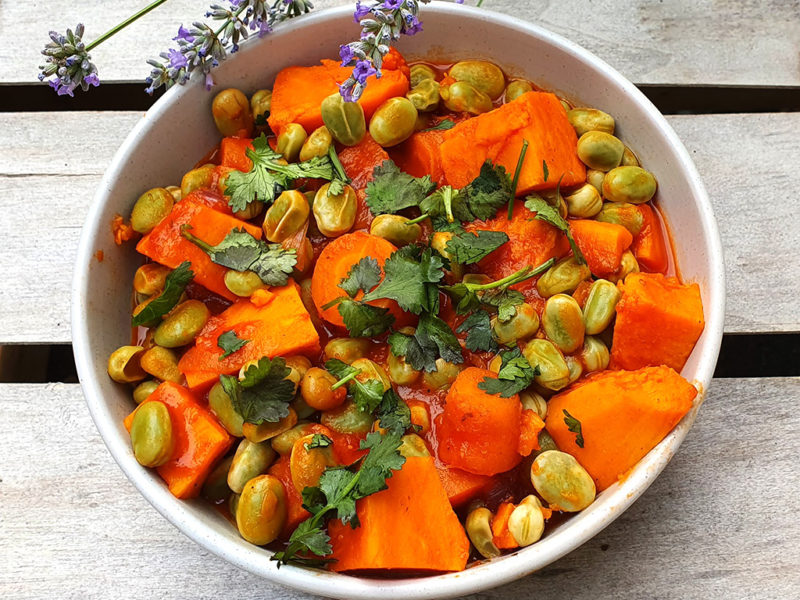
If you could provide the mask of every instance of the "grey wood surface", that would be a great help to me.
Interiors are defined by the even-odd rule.
[[[0,212],[0,235],[5,247],[0,260],[0,343],[65,343],[69,341],[69,292],[75,253],[84,216],[98,181],[118,145],[139,117],[138,112],[98,113],[0,113],[0,130],[11,131],[0,154]],[[668,118],[696,162],[711,197],[722,234],[728,278],[726,333],[800,332],[800,311],[796,310],[800,261],[800,215],[796,201],[796,158],[800,152],[800,113],[673,116]],[[69,132],[85,126],[84,143],[66,148]],[[150,182],[154,185],[174,182]]]
[[[498,589],[471,597],[475,600],[513,598],[630,599],[653,598],[797,598],[800,593],[800,529],[796,526],[800,507],[796,463],[800,447],[800,378],[778,379],[715,379],[696,423],[675,458],[647,492],[627,512],[590,542],[538,573]],[[4,385],[0,385],[0,418],[4,424],[0,452],[0,598],[79,598],[83,600],[114,598],[253,598],[309,598],[241,571],[201,549],[171,526],[139,495],[112,460],[90,419],[78,385]]]
[[[592,0],[485,0],[484,9],[498,11],[539,24],[578,43],[607,61],[635,83],[679,85],[725,85],[800,86],[800,0]],[[48,40],[47,33],[51,28],[62,32],[82,20],[86,26],[86,40],[92,40],[148,2],[109,2],[105,0],[86,0],[80,3],[40,0],[36,2],[3,2],[0,8],[0,40],[18,40],[23,34],[30,44],[5,43],[0,46],[0,83],[25,83],[34,81],[40,61],[39,51]],[[103,81],[142,81],[150,70],[144,60],[167,48],[180,23],[188,24],[201,18],[208,3],[194,0],[172,0],[91,52]],[[318,9],[352,3],[348,0],[314,0]]]

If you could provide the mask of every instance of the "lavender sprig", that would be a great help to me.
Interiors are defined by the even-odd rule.
[[[374,1],[367,5],[358,0],[354,14],[354,20],[362,27],[361,40],[340,46],[340,56],[343,66],[353,66],[352,75],[340,85],[340,93],[345,100],[351,102],[359,99],[366,85],[367,78],[373,75],[380,77],[383,60],[390,50],[392,42],[398,40],[401,35],[413,35],[422,30],[422,25],[418,17],[420,2],[427,4],[430,0],[384,0]]]
[[[82,39],[84,32],[84,25],[79,23],[74,31],[67,29],[65,36],[54,31],[49,32],[51,41],[47,44],[42,52],[46,57],[46,65],[40,65],[40,72],[38,77],[41,82],[50,77],[48,83],[56,91],[59,96],[64,95],[74,96],[74,90],[80,86],[82,90],[87,91],[90,85],[97,87],[99,83],[96,66],[92,62],[87,48]]]
[[[260,37],[271,32],[274,26],[283,21],[308,13],[314,6],[309,0],[273,0],[271,5],[265,0],[229,0],[229,5],[212,4],[205,16],[222,24],[215,30],[206,23],[194,22],[189,30],[181,26],[174,40],[179,47],[160,53],[161,61],[152,59],[147,61],[153,68],[146,80],[148,84],[146,91],[151,94],[161,86],[170,87],[175,84],[185,84],[196,70],[205,74],[205,89],[210,89],[214,82],[210,72],[230,53],[238,51],[240,41],[248,38],[251,33],[257,33]]]

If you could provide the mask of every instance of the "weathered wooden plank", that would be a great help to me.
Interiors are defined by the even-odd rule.
[[[485,9],[498,11],[539,24],[582,45],[608,62],[636,83],[659,84],[781,85],[800,86],[800,58],[797,49],[800,39],[800,0],[770,0],[766,2],[744,2],[740,0],[671,0],[666,2],[609,0],[597,0],[590,3],[580,0],[521,2],[514,0],[495,0],[486,3]],[[0,60],[4,66],[0,78],[0,83],[27,83],[35,81],[41,48],[46,42],[48,29],[63,31],[81,20],[87,25],[86,40],[92,40],[133,12],[137,3],[111,3],[100,0],[61,3],[50,0],[37,3],[35,9],[28,3],[7,3],[0,12],[0,39],[25,41],[0,47]],[[150,70],[145,60],[167,49],[180,23],[187,24],[202,17],[205,4],[187,0],[173,0],[91,52],[104,81],[142,81]],[[353,3],[345,0],[315,0],[318,9]]]
[[[800,448],[800,417],[795,409],[800,401],[800,379],[765,379],[715,380],[696,424],[673,461],[645,495],[605,531],[579,549],[539,573],[512,584],[472,597],[476,599],[527,598],[620,598],[791,598],[800,590],[800,528],[796,516],[800,508],[794,465]],[[0,414],[5,425],[0,444],[0,545],[3,567],[0,571],[0,596],[7,598],[110,598],[184,597],[188,588],[195,598],[309,598],[240,571],[201,549],[176,531],[147,504],[112,461],[88,415],[78,385],[5,385],[0,385]]]
[[[138,118],[138,113],[0,113],[0,128],[12,132],[0,152],[0,209],[0,235],[5,243],[0,257],[0,318],[0,344],[69,342],[69,290],[75,251],[84,215],[100,176],[122,138]],[[778,114],[678,116],[668,118],[688,148],[704,178],[720,224],[728,275],[727,333],[800,332],[800,314],[796,311],[797,275],[800,271],[800,215],[791,200],[795,195],[795,158],[800,148],[795,132],[800,126],[800,113]],[[69,152],[56,149],[68,146],[69,133],[84,128],[80,143],[69,146]]]

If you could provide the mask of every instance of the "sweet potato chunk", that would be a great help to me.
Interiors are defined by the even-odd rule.
[[[632,273],[619,286],[623,296],[615,309],[617,313],[611,353],[612,367],[631,370],[646,366],[666,365],[680,372],[693,349],[704,328],[703,308],[698,284],[683,284],[673,277],[666,277],[660,274]]]

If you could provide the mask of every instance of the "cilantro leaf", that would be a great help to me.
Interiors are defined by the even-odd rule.
[[[447,241],[446,246],[447,252],[453,257],[453,261],[460,264],[471,264],[476,263],[507,242],[510,239],[506,233],[499,231],[490,231],[480,230],[475,233],[467,232],[466,231],[455,234],[452,238]]]
[[[333,515],[354,527],[359,526],[355,501],[387,488],[386,479],[403,466],[405,459],[400,453],[401,434],[372,432],[361,443],[360,448],[368,451],[356,472],[342,467],[329,467],[321,474],[318,488],[305,488],[302,493],[304,504],[313,515],[300,524],[290,537],[288,546],[282,551],[276,552],[271,559],[278,561],[279,565],[290,562],[309,565],[317,565],[327,561],[298,557],[298,553],[310,553],[322,557],[331,554],[330,538],[324,529],[327,522]]]
[[[584,441],[581,422],[575,418],[565,409],[563,409],[564,416],[564,421],[569,431],[577,434],[576,437],[575,442],[578,447],[583,448],[584,446]]]
[[[484,310],[477,310],[466,318],[459,326],[456,330],[457,333],[467,333],[465,340],[466,348],[472,351],[497,351],[497,344],[493,337],[491,323],[489,314]]]
[[[220,356],[219,360],[226,358],[243,347],[251,341],[249,340],[239,338],[233,330],[230,330],[223,333],[218,337],[217,342],[218,347],[222,349],[225,352]]]
[[[306,450],[329,447],[333,444],[333,440],[329,437],[323,434],[314,433],[316,434],[313,434],[311,443],[306,444]]]
[[[586,264],[585,258],[576,243],[573,237],[567,220],[560,215],[557,209],[552,206],[543,198],[537,195],[531,195],[526,198],[525,207],[536,213],[535,218],[550,224],[566,234],[570,246],[577,261],[582,264]],[[561,196],[557,188],[557,195]]]
[[[253,140],[253,148],[246,149],[246,155],[253,161],[250,172],[230,171],[225,183],[225,195],[229,196],[229,205],[234,212],[244,210],[252,201],[260,201],[269,204],[296,179],[307,177],[330,180],[334,178],[334,170],[329,156],[317,157],[301,163],[282,164],[282,155],[272,150],[266,136],[262,135]]]
[[[241,272],[249,270],[255,272],[265,285],[276,286],[286,285],[289,276],[297,261],[296,250],[283,248],[280,244],[269,244],[254,237],[243,228],[233,228],[219,244],[212,246],[188,232],[191,226],[184,224],[181,228],[181,235],[196,245],[206,252],[214,263]]]
[[[394,322],[394,316],[385,308],[374,306],[344,297],[335,301],[338,305],[337,309],[342,317],[349,334],[353,337],[375,337],[387,332]]]
[[[451,129],[455,126],[455,122],[450,119],[444,119],[435,125],[429,128],[421,130],[424,132],[440,130],[447,130]]]
[[[493,165],[488,159],[482,166],[478,177],[469,184],[464,190],[466,194],[466,204],[475,219],[486,220],[494,217],[499,209],[513,200],[513,192],[512,183],[504,167],[500,165]]]
[[[366,378],[362,381],[356,378],[362,371],[338,359],[331,359],[325,362],[325,368],[340,380],[334,385],[334,389],[346,383],[348,384],[348,390],[358,408],[365,413],[372,414],[381,402],[384,394],[383,382],[377,379]]]
[[[501,367],[496,378],[486,377],[478,384],[479,388],[490,394],[494,394],[506,398],[510,397],[529,387],[534,381],[535,376],[539,374],[538,366],[532,368],[518,347],[502,353]]]
[[[418,178],[412,176],[400,170],[393,161],[387,160],[373,170],[373,179],[366,186],[366,202],[373,215],[388,213],[393,214],[406,208],[417,206],[431,191],[435,189],[435,185],[428,175]]]
[[[437,284],[444,276],[443,268],[445,264],[440,255],[434,253],[431,248],[427,248],[420,253],[419,248],[413,245],[404,247],[392,253],[384,264],[384,279],[376,288],[363,297],[364,302],[379,299],[390,299],[396,301],[403,310],[417,314],[423,311],[431,311],[429,290],[430,284]]]
[[[346,185],[350,183],[350,179],[347,175],[339,159],[333,144],[331,144],[328,150],[328,157],[333,167],[334,175],[330,182],[330,185],[328,191],[330,195],[339,195],[343,193]]]
[[[475,217],[468,207],[466,202],[467,196],[465,190],[457,190],[449,186],[443,186],[429,195],[420,202],[419,206],[423,214],[431,218],[433,222],[438,222],[443,219],[449,225],[455,223],[474,221]]]
[[[548,180],[549,174],[549,170],[546,162],[543,158],[542,162],[543,176],[543,180],[546,182]]]
[[[376,412],[379,419],[379,425],[390,432],[402,435],[412,426],[410,409],[403,399],[397,394],[393,388],[391,388],[385,392]]]
[[[133,327],[142,326],[152,327],[160,322],[161,318],[172,310],[178,303],[187,285],[194,277],[190,261],[184,261],[172,271],[166,277],[163,291],[151,301],[139,312],[133,316],[131,322]]]
[[[360,290],[366,293],[373,289],[380,282],[381,274],[381,270],[376,259],[371,257],[364,257],[351,267],[346,278],[342,279],[339,285],[351,298],[354,298]]]
[[[285,378],[290,374],[290,370],[286,365],[284,359],[280,357],[273,358],[263,357],[257,363],[247,368],[241,381],[231,375],[220,375],[220,381],[224,390],[230,398],[234,409],[241,415],[245,422],[252,423],[257,425],[266,422],[275,423],[289,414],[289,403],[295,398],[295,383]]]
[[[414,369],[432,372],[437,370],[435,362],[439,357],[448,362],[459,364],[463,362],[463,358],[460,345],[457,338],[450,327],[440,318],[428,313],[423,313],[420,317],[417,327],[413,335],[409,335],[398,332],[392,333],[387,340],[395,356],[402,356]]]

